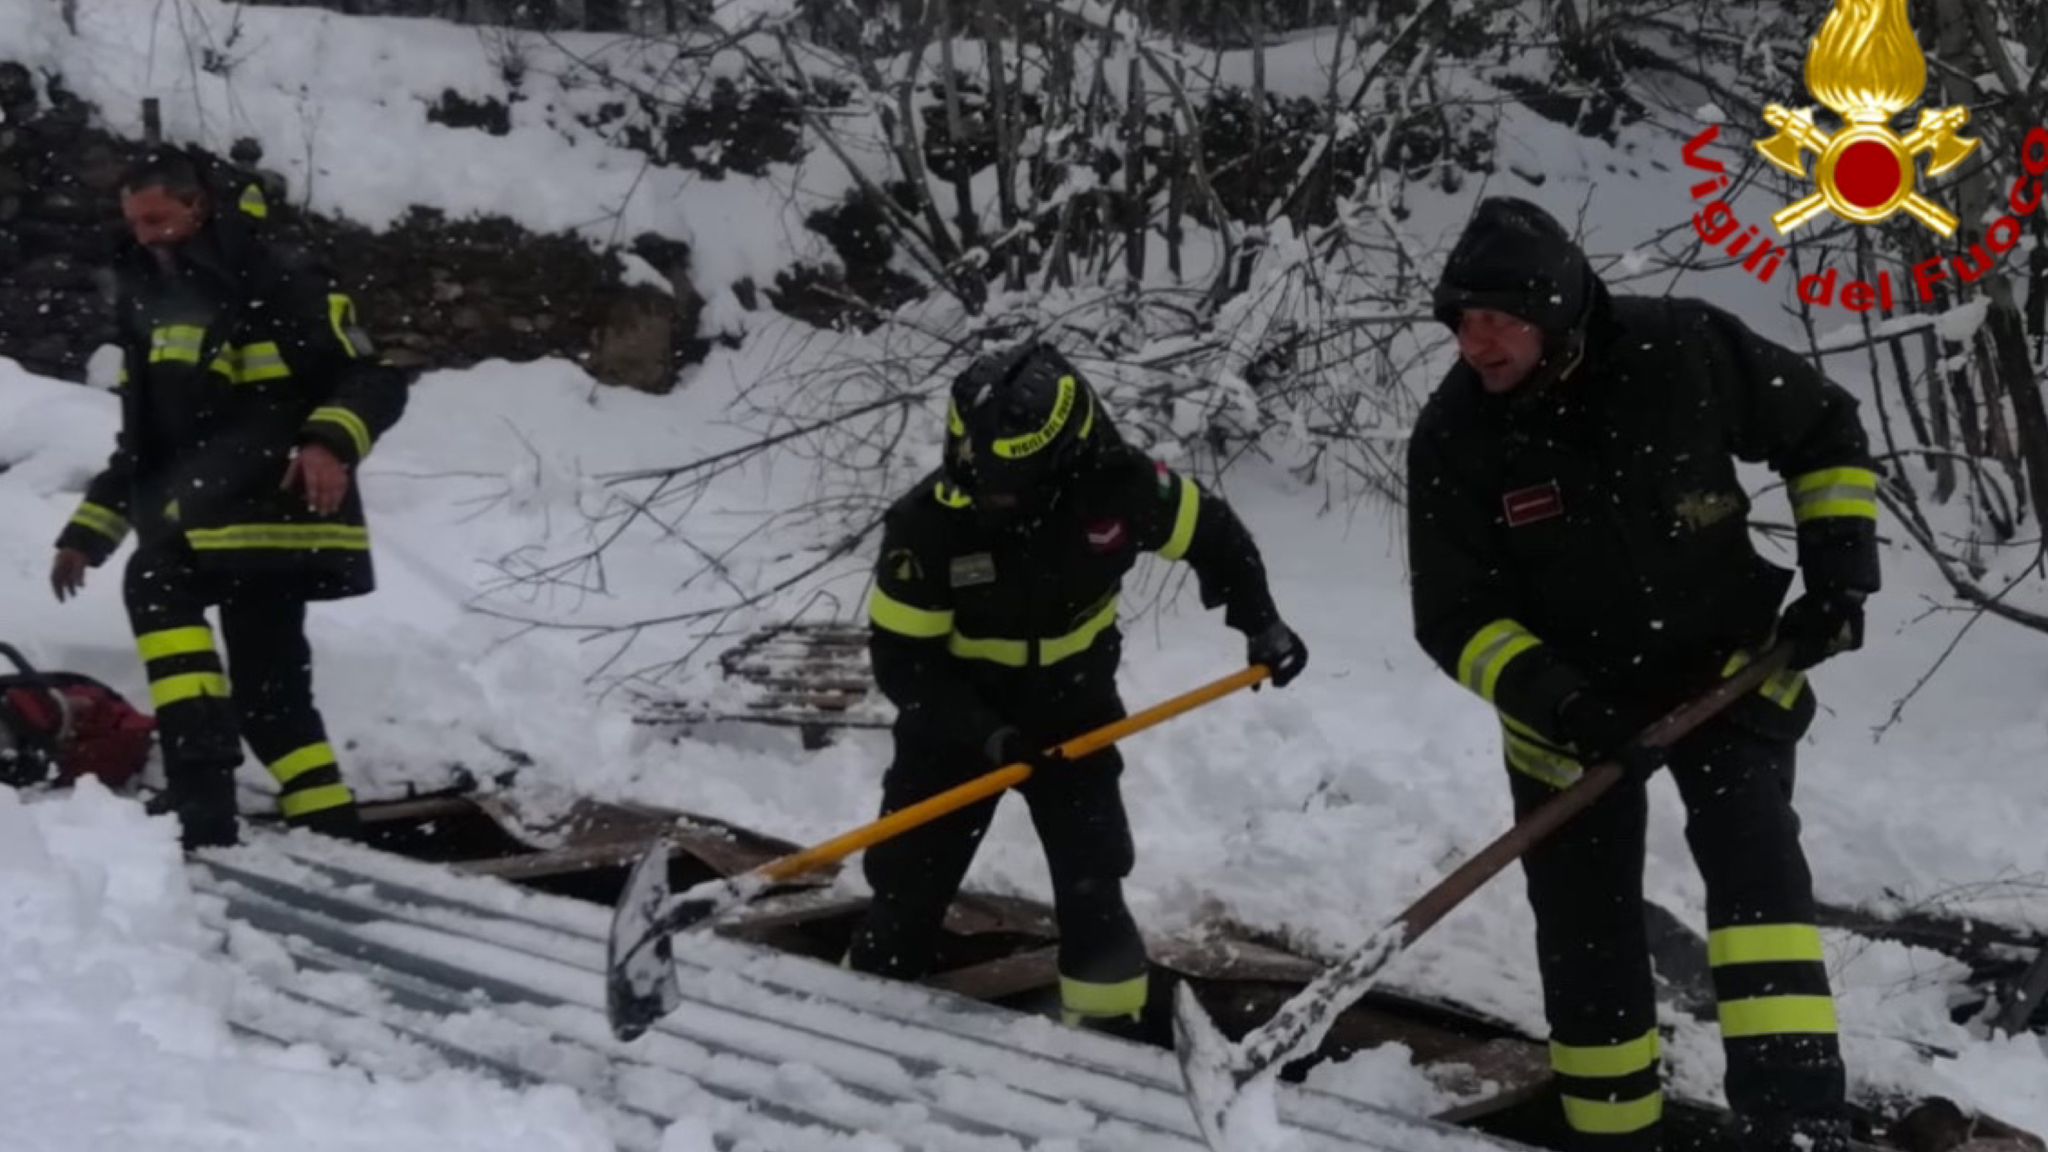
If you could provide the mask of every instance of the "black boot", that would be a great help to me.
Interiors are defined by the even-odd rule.
[[[238,833],[234,766],[206,765],[167,765],[168,787],[148,802],[144,809],[151,815],[174,814],[181,824],[181,844],[186,851],[208,847],[230,847],[239,843]]]
[[[289,828],[302,828],[326,836],[342,840],[361,841],[365,839],[363,824],[356,803],[351,803],[324,809],[295,818],[287,818],[286,823]]]
[[[1740,1123],[1742,1149],[1746,1152],[1850,1152],[1852,1132],[1847,1120],[1820,1117],[1758,1116],[1744,1118]]]

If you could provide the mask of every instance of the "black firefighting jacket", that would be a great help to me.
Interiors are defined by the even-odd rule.
[[[95,567],[104,562],[134,528],[141,547],[183,538],[205,572],[276,578],[280,587],[308,600],[363,595],[374,587],[370,541],[355,467],[400,416],[406,403],[407,378],[375,357],[356,319],[354,303],[314,268],[290,267],[250,232],[238,213],[225,212],[180,250],[178,270],[166,275],[140,246],[126,246],[117,265],[121,422],[115,449],[56,543],[83,552]],[[345,503],[330,517],[310,511],[302,491],[280,489],[294,449],[303,444],[322,444],[352,470]]]
[[[1488,395],[1462,362],[1451,372],[1418,419],[1408,456],[1414,633],[1438,666],[1500,711],[1512,766],[1564,784],[1579,768],[1554,726],[1556,708],[1572,691],[1590,687],[1646,723],[1733,670],[1769,639],[1792,573],[1758,555],[1749,536],[1751,503],[1737,477],[1736,461],[1767,463],[1786,484],[1805,586],[1870,592],[1878,589],[1876,477],[1855,400],[1791,351],[1762,339],[1726,312],[1698,301],[1611,297],[1596,280],[1585,358],[1564,378],[1529,394]],[[1814,703],[1801,675],[1786,673],[1767,683],[1758,695],[1806,724]]]
[[[978,520],[970,500],[935,471],[898,500],[886,514],[870,600],[872,666],[877,684],[898,710],[897,732],[910,740],[978,750],[1000,725],[1015,724],[1029,734],[1062,740],[1074,734],[1077,715],[1099,724],[1114,718],[1114,679],[1122,651],[1117,616],[1122,579],[1143,552],[1191,564],[1204,607],[1225,606],[1225,624],[1253,636],[1279,619],[1257,545],[1230,507],[1192,480],[1128,447],[1112,433],[1029,534],[990,531]]]

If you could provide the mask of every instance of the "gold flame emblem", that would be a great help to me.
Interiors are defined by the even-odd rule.
[[[1922,109],[1917,127],[1901,138],[1890,126],[1895,115],[1918,102],[1926,86],[1926,61],[1907,16],[1907,0],[1837,0],[1810,47],[1805,72],[1809,93],[1843,120],[1844,128],[1830,135],[1816,126],[1811,107],[1796,112],[1774,103],[1765,108],[1765,119],[1778,133],[1755,147],[1773,165],[1801,179],[1807,178],[1805,158],[1808,151],[1819,157],[1813,179],[1818,191],[1778,211],[1771,218],[1781,234],[1788,234],[1826,209],[1848,222],[1875,225],[1903,211],[1946,239],[1958,228],[1957,217],[1916,190],[1916,157],[1929,154],[1928,176],[1941,176],[1973,154],[1980,142],[1959,136],[1969,117],[1967,108]]]

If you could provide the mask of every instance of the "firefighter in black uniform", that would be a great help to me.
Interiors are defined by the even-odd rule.
[[[244,737],[280,786],[279,807],[288,823],[344,836],[357,831],[356,807],[313,701],[311,655],[304,629],[307,602],[364,595],[374,582],[363,504],[349,473],[404,410],[407,380],[375,357],[348,298],[310,268],[296,267],[254,234],[268,206],[254,183],[230,194],[203,157],[162,149],[137,164],[121,183],[122,210],[129,230],[116,262],[122,423],[111,458],[58,538],[51,583],[60,601],[79,591],[87,568],[103,564],[134,528],[138,546],[127,567],[124,594],[158,720],[168,786],[150,807],[178,815],[186,848],[237,842],[235,779]],[[226,664],[204,613],[218,606]]]
[[[1658,1034],[1642,897],[1647,776],[1668,763],[1687,812],[1687,842],[1707,884],[1710,961],[1727,1061],[1726,1094],[1755,1152],[1841,1152],[1847,1137],[1836,1019],[1792,797],[1795,745],[1817,706],[1803,670],[1862,641],[1862,600],[1878,588],[1876,478],[1855,401],[1794,353],[1761,338],[1724,311],[1692,300],[1612,297],[1558,222],[1533,205],[1507,198],[1484,201],[1453,252],[1436,293],[1436,316],[1457,331],[1462,358],[1425,407],[1410,443],[1410,537],[1415,635],[1440,668],[1497,709],[1515,807],[1525,814],[1594,763],[1616,757],[1632,770],[1626,782],[1525,857],[1554,1064],[1575,1149],[1657,1149],[1662,1105]],[[1775,637],[1793,647],[1793,665],[1663,755],[1632,740],[1658,716],[1736,670]],[[1767,462],[1788,487],[1804,592],[1779,616],[1793,574],[1753,551],[1735,461]]]
[[[897,708],[894,759],[884,778],[882,813],[891,813],[997,767],[1027,761],[1035,768],[1022,790],[1048,861],[1059,929],[1062,1014],[1067,1023],[1120,1030],[1139,1017],[1147,1002],[1147,956],[1121,891],[1135,854],[1118,784],[1123,762],[1114,746],[1071,763],[1048,757],[1047,749],[1126,715],[1115,681],[1122,645],[1116,622],[1121,580],[1142,552],[1191,563],[1205,607],[1225,606],[1225,623],[1247,635],[1249,661],[1267,666],[1277,687],[1292,681],[1306,663],[1306,645],[1280,620],[1255,543],[1226,503],[1124,443],[1090,385],[1055,349],[1031,342],[977,359],[953,384],[945,464],[899,499],[887,514],[870,603],[872,665],[878,686]],[[930,967],[941,922],[998,805],[993,797],[868,849],[863,864],[875,898],[851,945],[847,963],[856,970],[915,980]]]

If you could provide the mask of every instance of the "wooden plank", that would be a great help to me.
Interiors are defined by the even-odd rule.
[[[756,901],[736,919],[720,926],[719,933],[744,937],[786,928],[804,926],[820,920],[828,920],[864,910],[870,901],[866,898],[848,896],[820,888],[766,897]]]
[[[476,815],[480,814],[476,804],[466,796],[440,795],[376,802],[365,802],[358,805],[359,817],[366,824],[376,824],[409,821],[425,821],[434,819]]]
[[[1516,1038],[1500,1038],[1448,1054],[1430,1063],[1433,1073],[1444,1074],[1450,1065],[1470,1069],[1468,1092],[1491,1082],[1499,1089],[1483,1098],[1437,1114],[1432,1118],[1451,1123],[1469,1123],[1518,1106],[1548,1091],[1554,1080],[1545,1045]],[[1454,1081],[1467,1079],[1463,1072],[1448,1077]]]
[[[1058,981],[1057,959],[1058,947],[1054,944],[927,976],[923,983],[933,987],[986,1001],[991,1001],[1055,985]]]
[[[1173,939],[1147,940],[1148,953],[1156,963],[1187,976],[1216,981],[1240,980],[1306,983],[1322,973],[1323,965],[1252,941],[1212,938],[1197,942]]]
[[[486,859],[456,862],[451,868],[460,873],[495,877],[510,880],[527,880],[576,873],[600,868],[628,866],[643,854],[645,846],[621,841]]]

